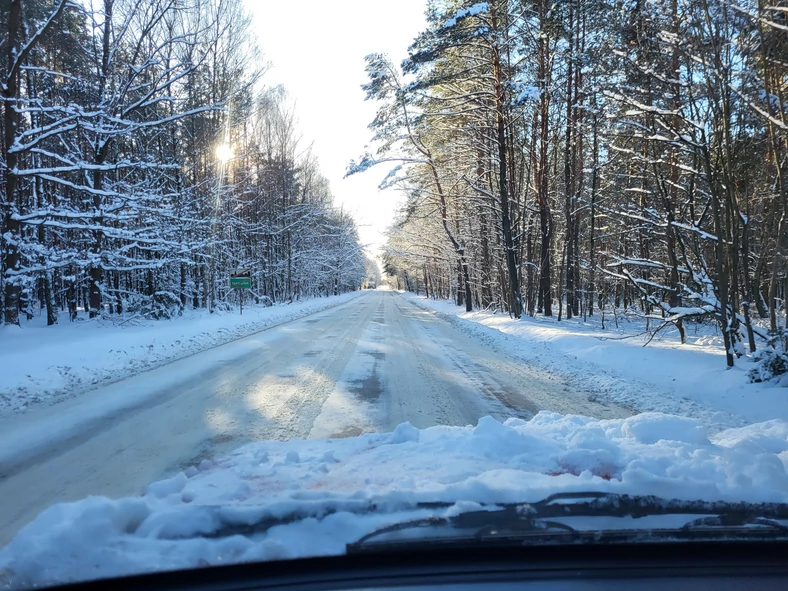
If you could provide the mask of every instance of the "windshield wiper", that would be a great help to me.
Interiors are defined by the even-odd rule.
[[[653,496],[635,496],[596,492],[556,493],[536,503],[498,504],[449,516],[436,516],[399,522],[378,529],[347,545],[347,552],[366,552],[401,544],[409,548],[421,540],[430,545],[464,544],[472,541],[503,544],[552,543],[610,543],[631,541],[635,539],[654,541],[667,539],[688,540],[732,538],[758,540],[788,539],[788,527],[779,521],[788,520],[788,504],[770,503],[720,502],[668,500]],[[662,528],[578,529],[560,520],[579,517],[598,518],[641,518],[664,515],[694,517],[679,527]],[[414,538],[375,541],[371,540],[415,528],[432,528],[440,531],[442,535]]]
[[[423,528],[447,530],[438,543],[472,540],[496,541],[501,544],[532,541],[536,543],[631,540],[633,536],[642,536],[645,531],[634,528],[617,530],[580,529],[561,521],[571,517],[606,518],[637,518],[662,515],[688,515],[688,521],[679,529],[644,530],[653,537],[669,536],[689,539],[706,535],[722,536],[735,531],[737,537],[788,537],[788,527],[779,521],[788,521],[788,504],[766,503],[757,504],[743,503],[666,500],[655,496],[634,496],[595,492],[553,494],[536,503],[479,504],[480,508],[451,515],[445,514],[458,506],[452,502],[420,502],[403,505],[352,500],[307,502],[296,508],[281,511],[276,507],[248,507],[204,506],[196,508],[203,513],[204,527],[197,531],[166,525],[156,529],[158,539],[221,538],[237,535],[248,536],[264,534],[273,527],[290,524],[309,518],[320,520],[339,512],[363,515],[410,512],[417,510],[435,514],[424,518],[400,521],[376,530],[347,546],[348,552],[365,551],[382,544],[388,549],[397,541],[376,539],[402,531]],[[406,542],[413,545],[413,535]],[[174,520],[169,515],[168,524]]]

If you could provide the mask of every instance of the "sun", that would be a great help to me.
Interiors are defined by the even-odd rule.
[[[229,145],[225,144],[220,144],[216,149],[216,156],[221,162],[225,162],[233,158],[234,154],[233,150]]]

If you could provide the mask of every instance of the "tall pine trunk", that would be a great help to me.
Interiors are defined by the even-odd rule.
[[[538,164],[534,167],[535,175],[535,182],[540,219],[541,242],[539,264],[539,284],[537,308],[546,316],[552,316],[552,288],[551,255],[553,232],[553,222],[548,193],[549,181],[548,157],[549,147],[549,109],[550,105],[549,74],[549,50],[548,35],[546,31],[541,31],[537,43],[538,81],[540,100],[538,112],[539,123],[538,150]],[[546,24],[548,3],[543,0],[539,5],[539,16],[543,28]]]
[[[3,155],[5,163],[5,187],[2,236],[3,252],[2,268],[4,285],[4,324],[19,324],[20,286],[13,273],[19,270],[20,254],[18,246],[20,238],[19,222],[13,217],[16,209],[16,188],[19,180],[14,172],[18,163],[18,155],[12,148],[15,142],[18,119],[15,102],[19,89],[19,73],[15,66],[22,27],[22,0],[11,0],[8,18],[6,44],[7,77],[3,94],[4,118],[4,132]]]
[[[510,185],[507,154],[505,82],[498,37],[495,35],[493,42],[493,71],[495,91],[496,145],[499,169],[499,193],[501,209],[501,229],[504,245],[508,277],[510,312],[514,318],[520,318],[522,313],[522,297],[520,292],[519,273],[513,236],[512,219],[510,208]],[[491,11],[492,30],[497,30],[499,24],[494,7]]]

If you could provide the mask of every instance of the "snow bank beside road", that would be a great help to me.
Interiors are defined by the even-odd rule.
[[[250,443],[229,457],[190,468],[171,479],[152,484],[143,497],[117,500],[93,497],[79,502],[52,506],[26,527],[0,553],[0,586],[46,585],[66,581],[216,564],[344,553],[344,545],[385,524],[448,511],[414,508],[417,502],[442,501],[458,503],[534,502],[558,491],[598,491],[651,495],[688,500],[788,501],[788,421],[772,421],[710,435],[699,420],[650,412],[626,419],[603,420],[541,412],[529,421],[510,419],[503,424],[487,416],[475,427],[435,427],[419,430],[405,423],[389,434],[372,434],[346,439]],[[249,534],[254,524],[287,519],[291,522]]]
[[[608,318],[608,329],[603,331],[598,325],[598,317],[585,324],[579,319],[557,321],[553,319],[524,317],[518,321],[505,314],[476,311],[468,313],[451,302],[430,300],[413,294],[402,294],[411,302],[423,308],[434,311],[457,327],[496,348],[557,375],[570,386],[639,411],[657,411],[695,417],[718,429],[774,419],[788,420],[788,396],[785,389],[770,383],[748,384],[747,373],[753,362],[745,358],[738,360],[736,367],[726,371],[724,356],[718,338],[711,334],[690,335],[687,344],[681,345],[676,336],[655,340],[643,347],[648,337],[641,334],[645,327],[623,319],[619,330],[614,327],[612,318]]]
[[[249,335],[259,331],[345,303],[365,293],[360,291],[332,297],[312,299],[269,307],[255,306],[245,308],[242,316],[236,311],[211,314],[204,310],[188,311],[181,317],[171,320],[139,320],[133,325],[116,325],[109,321],[65,322],[49,328],[44,325],[45,319],[25,325],[23,329],[13,326],[0,328],[0,416],[12,414],[27,409],[32,404],[57,402],[101,384],[125,378],[175,360]]]

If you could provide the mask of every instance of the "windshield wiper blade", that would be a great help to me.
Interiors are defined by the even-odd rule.
[[[171,531],[169,527],[159,528],[155,536],[159,539],[219,538],[264,534],[273,527],[282,526],[309,519],[320,520],[340,512],[362,515],[381,513],[390,511],[386,503],[379,504],[373,501],[337,500],[333,501],[309,501],[295,507],[282,510],[278,507],[246,505],[238,507],[222,505],[207,505],[184,508],[187,512],[198,511],[204,527],[198,531],[188,528],[184,531],[177,527]],[[432,511],[445,510],[453,506],[453,502],[424,502],[397,507],[397,511],[410,511],[420,509]],[[184,519],[191,518],[185,514]]]
[[[773,503],[760,504],[666,500],[652,496],[634,496],[595,492],[557,493],[535,503],[512,503],[480,505],[480,509],[461,512],[451,516],[444,515],[457,504],[446,501],[409,503],[404,505],[351,500],[311,501],[281,512],[277,508],[245,506],[241,509],[222,506],[205,506],[188,509],[204,512],[206,527],[200,531],[163,528],[156,535],[161,539],[180,539],[196,537],[221,538],[237,535],[248,536],[264,534],[271,528],[311,518],[321,520],[337,512],[345,512],[360,515],[388,512],[400,514],[416,510],[439,514],[409,521],[400,521],[372,532],[348,547],[352,550],[365,545],[369,540],[386,534],[408,529],[446,527],[455,532],[470,532],[478,538],[503,537],[507,534],[530,536],[574,533],[574,528],[558,520],[568,517],[642,517],[652,515],[690,515],[696,518],[703,516],[720,520],[714,527],[752,526],[757,530],[783,528],[777,521],[788,520],[788,505]],[[688,524],[695,530],[711,528],[711,522]]]
[[[347,545],[347,552],[369,551],[374,547],[397,545],[399,540],[369,543],[376,538],[415,528],[447,528],[451,535],[428,538],[431,544],[453,544],[471,541],[504,543],[533,541],[558,543],[630,541],[635,538],[663,539],[667,538],[684,540],[730,536],[751,539],[788,538],[788,528],[777,520],[788,520],[788,504],[771,503],[719,502],[668,500],[653,496],[637,496],[596,492],[557,493],[535,503],[498,504],[449,516],[436,516],[399,522],[378,529]],[[579,530],[556,519],[571,517],[639,518],[660,515],[687,515],[696,517],[679,528],[655,529],[623,529]],[[409,539],[406,544],[413,545],[413,539]]]
[[[507,532],[520,534],[537,533],[542,534],[548,530],[557,530],[572,533],[578,533],[575,529],[568,525],[558,522],[511,514],[513,506],[494,510],[472,511],[449,517],[434,516],[430,517],[403,521],[379,528],[367,534],[355,542],[346,545],[349,553],[367,549],[369,540],[388,534],[415,528],[432,528],[449,527],[453,529],[473,532],[469,537],[479,540],[491,536],[500,535],[495,525],[500,519],[500,523],[505,523]],[[450,541],[458,540],[456,536],[445,538]],[[382,542],[387,547],[391,542]],[[438,538],[430,538],[432,542]],[[408,540],[407,545],[413,542]]]
[[[788,519],[788,503],[760,503],[713,501],[689,501],[674,499],[666,499],[652,495],[634,495],[594,492],[565,492],[553,494],[538,502],[528,504],[539,517],[584,516],[630,517],[635,518],[658,515],[728,515],[731,519],[759,517],[771,519]]]

